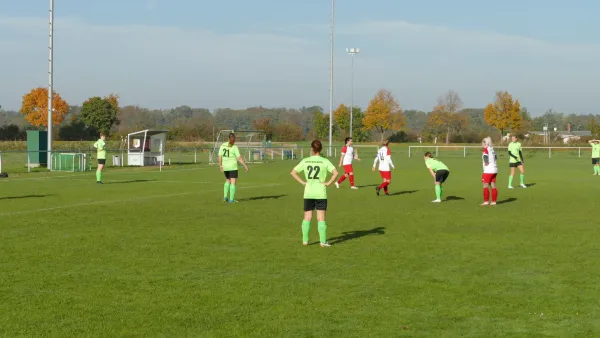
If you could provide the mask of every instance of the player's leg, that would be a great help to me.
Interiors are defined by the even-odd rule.
[[[480,205],[485,206],[489,205],[490,192],[489,189],[489,174],[484,174],[482,175],[483,189],[483,203]]]
[[[440,181],[440,198],[443,198],[444,192],[444,187],[443,185],[446,181],[449,175],[449,171],[445,170],[443,170],[441,174]]]
[[[231,183],[230,177],[230,173],[229,171],[225,171],[224,173],[226,180],[224,184],[224,201],[227,202],[228,200]]]
[[[102,173],[105,163],[105,159],[98,159],[98,165],[96,173],[96,177],[97,181],[98,184],[102,184]]]
[[[594,172],[593,176],[594,175],[600,175],[600,159],[598,158],[593,158],[592,161]]]
[[[309,240],[309,235],[313,212],[315,208],[315,204],[314,200],[308,199],[304,199],[304,216],[301,227],[302,231],[302,235],[303,245],[307,247]]]
[[[496,175],[495,173],[490,183],[492,190],[492,200],[491,205],[496,205],[498,194],[497,188],[496,185]]]
[[[348,174],[351,187],[351,189],[356,189],[355,185],[354,176],[355,178],[353,168],[350,164],[347,169],[347,172]]]
[[[513,189],[512,184],[513,179],[515,171],[515,166],[514,168],[513,163],[511,163],[510,166],[510,172],[508,186],[509,189]]]
[[[524,183],[524,168],[523,164],[521,164],[518,166],[520,173],[520,185],[522,188],[526,188],[526,185]]]
[[[336,187],[339,188],[339,185],[343,182],[348,178],[348,173],[344,173],[344,175],[341,175],[340,179],[336,182]]]
[[[383,187],[384,191],[384,192],[386,196],[389,196],[389,193],[388,188],[391,183],[391,177],[390,177],[386,179],[384,189]]]
[[[320,247],[330,247],[331,245],[327,243],[327,226],[325,218],[326,214],[327,206],[327,200],[317,200],[316,205],[318,225],[318,229],[320,241]]]
[[[234,203],[236,202],[235,198],[236,192],[236,186],[238,175],[238,171],[236,170],[230,172],[230,180],[229,201],[230,203]]]

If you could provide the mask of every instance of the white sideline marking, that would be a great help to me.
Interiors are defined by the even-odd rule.
[[[71,178],[79,176],[92,175],[94,171],[82,173],[73,173],[69,175],[55,175],[39,177],[12,178],[5,179],[0,181],[1,182],[7,182],[27,180],[44,180],[58,178]],[[159,174],[171,172],[181,171],[204,170],[213,168],[184,168],[180,169],[167,169],[162,172],[158,171],[143,170],[125,171],[119,171],[121,170],[111,172],[111,174],[142,174],[146,173],[153,174]],[[25,175],[30,173],[20,173],[21,175]],[[110,171],[110,168],[107,169]]]
[[[1,213],[0,216],[6,216],[27,214],[64,209],[96,205],[127,202],[136,201],[141,201],[151,199],[160,198],[171,197],[195,194],[199,194],[207,192],[214,192],[221,191],[221,189],[217,190],[208,190],[182,193],[157,195],[135,198],[113,200],[109,200],[92,202],[82,203],[45,208],[21,211],[5,213]],[[245,189],[262,188],[282,185],[280,184],[269,184],[267,185],[253,186],[243,187],[239,188],[243,190]]]

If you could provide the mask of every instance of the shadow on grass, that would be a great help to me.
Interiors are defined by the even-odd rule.
[[[381,184],[372,184],[368,185],[362,185],[356,187],[361,188],[376,187],[380,185]]]
[[[50,194],[46,195],[30,195],[16,196],[0,197],[0,200],[9,200],[18,199],[37,198],[42,198],[50,196],[53,196]]]
[[[262,196],[252,197],[238,200],[241,202],[242,201],[255,201],[260,200],[275,199],[279,199],[279,198],[287,196],[287,195],[283,194],[285,195],[280,195]]]
[[[390,193],[390,196],[394,196],[407,194],[411,194],[420,191],[418,190],[406,190],[408,191],[403,191],[392,193]]]
[[[328,239],[328,243],[332,245],[336,244],[340,244],[347,241],[360,238],[371,235],[381,235],[385,234],[384,227],[378,227],[368,230],[358,230],[346,232],[343,232],[341,236],[334,237]],[[314,242],[309,245],[319,244],[319,242]]]
[[[536,183],[530,183],[525,185],[527,186],[525,187],[531,187],[536,185]]]
[[[502,204],[509,203],[513,202],[517,200],[517,198],[510,198],[500,201],[498,201],[497,204]]]
[[[448,201],[453,201],[464,200],[464,198],[456,196],[449,196],[445,199]]]
[[[115,181],[104,183],[107,184],[124,184],[137,183],[141,183],[157,181],[156,179],[148,180],[138,179],[140,180],[117,181]]]

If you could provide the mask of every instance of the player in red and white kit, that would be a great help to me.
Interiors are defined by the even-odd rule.
[[[483,190],[484,202],[480,205],[484,206],[491,205],[496,205],[498,194],[496,184],[496,178],[498,173],[497,162],[497,156],[493,147],[491,137],[487,137],[482,141],[483,151],[482,155],[483,169],[482,179],[483,185]],[[491,203],[490,200],[490,186],[491,188]]]
[[[391,158],[391,152],[389,148],[389,141],[385,140],[381,148],[379,149],[373,165],[372,171],[374,171],[379,161],[379,171],[382,178],[383,182],[380,186],[376,187],[376,194],[379,196],[381,189],[383,189],[387,197],[389,195],[388,191],[388,187],[392,181],[391,169],[395,169],[394,165]]]
[[[352,145],[353,145],[352,138],[348,137],[345,140],[345,146],[342,148],[340,160],[339,167],[343,166],[345,174],[335,183],[336,187],[339,188],[341,183],[348,178],[352,189],[358,189],[355,185],[353,168],[352,163],[354,159],[359,160],[357,152]]]

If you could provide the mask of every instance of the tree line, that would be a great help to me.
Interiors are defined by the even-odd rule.
[[[526,108],[507,91],[499,91],[485,108],[465,108],[458,93],[451,90],[440,96],[429,112],[402,109],[400,103],[390,91],[381,88],[374,96],[365,110],[340,104],[333,112],[333,138],[340,140],[348,136],[352,124],[352,135],[356,142],[378,141],[388,137],[393,142],[474,143],[489,135],[499,138],[508,132],[526,134],[530,131],[541,131],[544,125],[566,131],[569,125],[573,131],[591,130],[594,137],[600,137],[600,115],[586,114],[566,114],[549,110],[533,119]],[[121,106],[117,95],[91,97],[80,105],[70,105],[57,93],[53,93],[53,124],[57,139],[67,141],[91,140],[97,138],[100,132],[119,138],[131,132],[146,129],[167,129],[170,140],[189,141],[212,141],[219,130],[263,130],[269,140],[277,142],[301,141],[316,138],[327,139],[329,134],[329,115],[319,106],[307,106],[299,108],[266,108],[261,106],[242,109],[217,109],[213,111],[184,105],[170,109],[149,109],[133,105]],[[26,129],[45,129],[47,125],[47,88],[39,87],[24,95],[20,112],[0,111],[0,140],[24,140]]]

